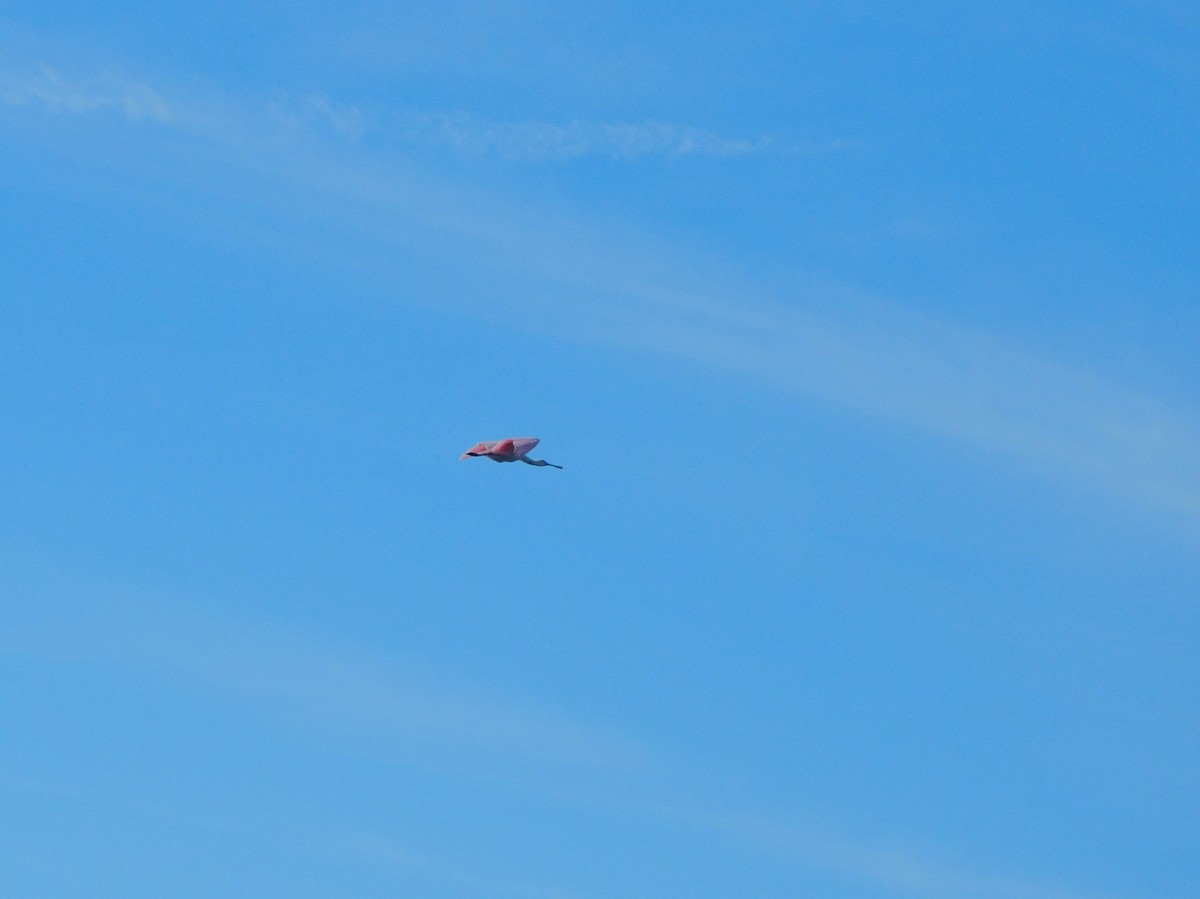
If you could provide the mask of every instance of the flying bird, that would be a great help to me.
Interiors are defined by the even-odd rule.
[[[486,457],[496,462],[523,462],[530,465],[542,467],[554,467],[561,470],[561,466],[541,460],[531,459],[527,455],[539,442],[539,438],[526,437],[522,438],[510,438],[493,442],[479,442],[463,453],[459,460],[471,457]]]

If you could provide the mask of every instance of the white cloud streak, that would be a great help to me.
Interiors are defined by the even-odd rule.
[[[102,112],[114,112],[132,121],[152,121],[164,124],[176,123],[176,117],[164,97],[145,83],[113,77],[95,79],[86,83],[66,77],[53,67],[43,65],[34,74],[11,76],[0,80],[0,103],[10,107],[30,106],[61,114],[84,114]]]
[[[694,127],[658,121],[604,123],[575,120],[564,123],[528,121],[495,121],[462,111],[448,112],[408,109],[380,111],[353,105],[336,105],[320,94],[297,100],[277,100],[268,106],[275,118],[292,123],[321,121],[343,138],[358,141],[366,137],[466,155],[493,156],[512,161],[563,162],[589,156],[619,160],[690,156],[727,158],[757,154],[793,155],[838,152],[862,146],[857,140],[787,141],[765,134],[750,139],[728,137]],[[35,72],[0,75],[0,104],[12,107],[29,106],[60,114],[114,112],[132,121],[151,121],[194,129],[207,118],[198,109],[168,102],[162,94],[144,82],[109,75],[85,79],[69,77],[50,65],[41,65]]]
[[[154,672],[155,680],[262,705],[301,722],[323,722],[330,732],[360,735],[365,744],[377,744],[418,757],[435,757],[470,766],[480,757],[509,760],[515,765],[550,765],[601,771],[636,770],[643,764],[645,752],[637,742],[613,730],[582,726],[563,716],[476,690],[450,688],[421,668],[385,663],[359,650],[340,652],[330,645],[246,621],[231,621],[158,598],[151,600],[128,595],[94,593],[82,601],[52,594],[36,600],[28,614],[13,614],[0,645],[0,656],[33,658],[40,661],[81,663]],[[68,618],[74,623],[68,635],[55,628],[54,622]]]
[[[297,733],[316,733],[347,755],[376,757],[368,748],[383,738],[387,764],[413,764],[446,776],[504,778],[504,770],[517,770],[516,787],[529,794],[710,835],[786,860],[800,868],[881,889],[883,895],[921,899],[1099,899],[1089,894],[969,873],[952,865],[924,860],[905,847],[877,847],[749,814],[718,810],[700,803],[663,802],[659,795],[695,792],[677,759],[668,762],[633,737],[502,698],[447,689],[434,678],[375,660],[361,646],[310,637],[270,624],[213,612],[157,595],[68,587],[32,586],[0,598],[6,625],[0,637],[0,663],[16,662],[81,673],[93,682],[112,683],[93,674],[119,672],[155,686],[205,697],[209,708],[231,707],[264,720],[287,719]],[[411,845],[376,830],[308,826],[293,820],[285,830],[307,832],[305,839],[335,853],[413,869],[447,883],[483,893],[546,899],[568,895]],[[43,778],[0,770],[0,788],[42,794],[57,801],[111,801],[96,785],[48,782]],[[231,809],[237,797],[216,795],[206,799],[210,823],[245,827],[248,815],[270,826],[271,810]],[[163,799],[125,797],[162,819],[177,814]],[[575,773],[565,779],[551,775],[548,766]]]
[[[340,851],[401,868],[412,869],[433,875],[442,881],[470,891],[472,895],[513,897],[513,899],[578,899],[579,894],[560,888],[552,888],[524,883],[514,883],[501,875],[469,869],[461,862],[413,850],[380,833],[363,833],[331,835],[327,842]]]
[[[464,112],[449,113],[413,111],[395,114],[394,121],[398,133],[406,142],[449,149],[459,153],[479,155],[496,155],[509,160],[564,161],[589,156],[628,160],[654,156],[665,157],[700,156],[726,158],[759,154],[793,155],[803,153],[822,153],[850,149],[859,145],[857,141],[837,140],[821,143],[783,142],[771,135],[761,135],[751,139],[727,137],[701,129],[666,122],[610,123],[575,121],[564,123],[530,122],[500,122],[476,117]]]
[[[1194,540],[1200,533],[1200,423],[1194,410],[1182,410],[1071,367],[1036,358],[989,336],[919,317],[837,285],[812,289],[825,308],[833,295],[843,313],[806,312],[811,297],[781,296],[779,289],[698,274],[692,260],[653,254],[625,239],[552,219],[469,186],[437,182],[401,158],[362,150],[361,138],[375,127],[372,116],[355,107],[338,107],[319,97],[265,104],[189,103],[129,79],[71,80],[44,66],[33,75],[0,79],[0,95],[8,105],[81,115],[115,111],[131,121],[154,120],[227,153],[239,154],[246,168],[300,181],[332,203],[355,206],[371,241],[418,248],[455,270],[469,257],[474,267],[529,286],[475,305],[478,313],[566,338],[634,347],[753,378],[807,398],[1009,456],[1056,478],[1139,503],[1173,520]],[[763,143],[735,141],[675,126],[508,126],[455,115],[409,115],[410,138],[534,158],[565,158],[592,151],[633,158],[651,152],[733,154],[761,150]],[[317,161],[294,147],[329,133],[355,150],[355,158],[340,162],[335,149]],[[337,220],[353,230],[355,213],[341,207]]]
[[[547,121],[498,121],[460,110],[451,112],[403,108],[381,110],[364,106],[335,104],[320,94],[299,100],[276,103],[273,110],[284,118],[322,122],[340,136],[357,141],[367,139],[414,148],[424,148],[462,156],[499,158],[511,162],[568,162],[589,156],[626,162],[650,158],[707,157],[721,159],[758,155],[788,156],[817,155],[861,149],[862,141],[842,138],[823,141],[788,141],[767,133],[751,138],[730,137],[687,125],[653,120],[639,122]]]
[[[776,306],[740,307],[715,299],[645,290],[633,314],[612,324],[612,338],[748,375],[812,398],[908,427],[949,437],[1025,461],[1044,472],[1154,508],[1190,523],[1189,530],[1200,524],[1200,430],[1194,415],[1187,415],[1159,401],[1062,364],[1035,358],[984,334],[907,315],[880,303],[854,302],[863,317],[820,316]]]
[[[169,797],[157,796],[142,785],[125,791],[108,782],[89,785],[29,776],[0,768],[0,798],[33,799],[49,809],[66,808],[75,821],[99,814],[106,822],[115,816],[141,822],[146,829],[160,831],[199,826],[202,831],[219,833],[241,847],[265,841],[307,858],[319,853],[350,864],[392,869],[400,878],[406,875],[472,896],[505,897],[509,899],[580,899],[579,893],[560,886],[548,886],[463,856],[461,846],[452,853],[437,851],[370,829],[334,826],[325,818],[313,819],[211,794],[182,806]],[[123,841],[125,847],[136,840],[135,853],[140,856],[144,849],[137,829]],[[402,891],[404,885],[393,878],[394,888]]]
[[[44,66],[31,77],[0,80],[0,94],[8,104],[79,115],[115,111],[131,121],[153,120],[207,142],[222,152],[242,153],[245,165],[300,179],[335,203],[355,203],[377,229],[370,240],[421,246],[453,268],[465,257],[530,283],[523,296],[493,297],[478,312],[565,338],[630,346],[750,377],[821,402],[1023,460],[1045,474],[1136,502],[1181,522],[1191,540],[1200,533],[1200,426],[1195,415],[1051,360],[1038,359],[981,333],[917,317],[882,301],[861,298],[841,285],[813,289],[837,298],[843,314],[808,313],[809,297],[781,297],[777,289],[732,281],[714,289],[683,259],[649,259],[642,247],[493,200],[474,188],[439,183],[397,160],[359,154],[349,166],[329,156],[318,163],[292,149],[297,132],[315,140],[323,132],[355,145],[372,128],[370,117],[354,107],[335,107],[320,97],[258,106],[171,101],[147,84],[125,79],[71,80]],[[650,152],[705,152],[717,155],[753,151],[759,143],[732,141],[669,126],[501,126],[455,116],[418,117],[412,135],[532,157],[566,157],[596,150],[633,157]],[[400,165],[404,175],[369,174]],[[354,219],[341,209],[339,221]]]
[[[881,886],[894,895],[920,897],[924,899],[1087,899],[1102,899],[1101,895],[1033,883],[1013,878],[990,877],[971,873],[948,864],[924,860],[904,847],[873,847],[833,838],[826,834],[802,830],[754,816],[659,807],[653,813],[687,826],[709,830],[810,867]]]

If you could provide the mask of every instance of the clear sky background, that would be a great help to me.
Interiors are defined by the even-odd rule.
[[[1200,362],[1200,11],[1185,1],[719,3],[131,2],[0,4],[0,880],[9,896],[910,897],[917,899],[1184,899],[1200,884]],[[529,434],[563,471],[457,459],[474,441]]]

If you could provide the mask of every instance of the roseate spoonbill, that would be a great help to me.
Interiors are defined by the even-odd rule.
[[[539,442],[539,438],[526,437],[522,438],[510,438],[499,441],[478,443],[465,451],[459,460],[471,457],[486,457],[496,462],[523,462],[530,465],[542,467],[554,467],[561,470],[561,466],[541,460],[531,459],[527,455]]]

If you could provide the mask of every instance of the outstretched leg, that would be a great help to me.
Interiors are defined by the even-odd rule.
[[[562,470],[563,467],[543,460],[539,460],[531,459],[525,456],[520,456],[519,459],[523,462],[530,465],[541,467],[553,467],[557,469]]]

